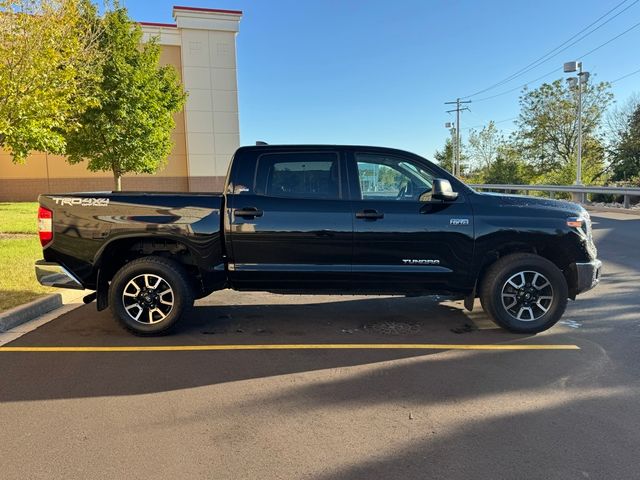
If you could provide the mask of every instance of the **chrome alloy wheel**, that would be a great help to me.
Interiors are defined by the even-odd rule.
[[[537,320],[547,313],[553,301],[553,289],[549,280],[543,275],[534,271],[521,271],[511,276],[504,284],[502,288],[501,295],[502,304],[505,310],[514,318],[521,321],[533,321]]]
[[[153,274],[143,274],[135,277],[128,282],[123,291],[122,300],[125,310],[130,317],[137,322],[150,325],[163,321],[172,311],[174,303],[174,293],[168,282],[160,276]]]

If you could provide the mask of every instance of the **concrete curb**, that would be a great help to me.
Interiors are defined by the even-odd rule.
[[[0,332],[5,332],[19,325],[29,321],[58,308],[63,306],[62,295],[58,293],[48,295],[30,302],[26,304],[15,307],[4,312],[0,313]]]
[[[628,209],[612,207],[595,207],[587,205],[583,205],[587,210],[591,212],[610,213],[620,213],[629,215],[633,215],[640,216],[640,209]]]

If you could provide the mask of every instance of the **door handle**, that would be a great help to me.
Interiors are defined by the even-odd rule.
[[[261,217],[263,215],[263,211],[255,207],[247,207],[240,209],[234,209],[234,215],[238,217],[249,218]]]
[[[384,217],[384,213],[378,211],[373,209],[366,209],[356,213],[356,218],[361,219],[368,219],[372,220],[381,219]]]

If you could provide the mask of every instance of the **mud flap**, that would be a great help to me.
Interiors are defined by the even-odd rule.
[[[465,296],[464,301],[464,306],[467,311],[472,312],[476,295],[476,288],[477,282],[474,286],[473,290],[471,291],[469,295]]]
[[[96,292],[97,300],[97,311],[101,311],[107,308],[109,304],[108,297],[109,285],[108,281],[102,279],[101,270],[98,270],[97,279],[97,288]]]

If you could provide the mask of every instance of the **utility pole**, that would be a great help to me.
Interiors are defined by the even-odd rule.
[[[465,110],[470,111],[468,107],[461,107],[462,104],[468,104],[472,101],[462,101],[459,97],[456,101],[446,102],[444,103],[448,105],[451,104],[455,104],[456,108],[446,112],[449,113],[456,112],[456,123],[455,148],[454,175],[459,178],[460,175],[461,146],[460,141],[460,112]]]

